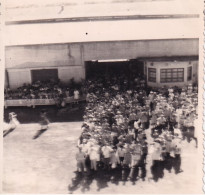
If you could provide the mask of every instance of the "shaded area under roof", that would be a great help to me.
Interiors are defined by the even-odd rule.
[[[157,62],[170,61],[195,61],[199,60],[199,56],[164,56],[162,57],[144,57],[138,58],[138,60],[143,61],[153,61]]]

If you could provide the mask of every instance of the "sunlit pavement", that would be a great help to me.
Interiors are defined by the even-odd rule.
[[[81,132],[81,122],[70,122],[68,123],[54,123],[50,124],[50,128],[39,136],[37,139],[33,139],[33,138],[41,127],[37,124],[25,124],[21,125],[14,131],[7,135],[4,139],[4,154],[3,187],[4,193],[69,193],[68,186],[72,183],[71,180],[75,177],[76,165],[75,154],[77,150],[76,146],[76,142]],[[202,193],[202,180],[198,173],[202,171],[197,160],[199,153],[198,149],[196,149],[194,141],[188,144],[185,140],[183,143],[182,160],[182,166],[183,172],[176,175],[173,169],[171,173],[165,170],[164,173],[164,177],[157,182],[146,178],[145,181],[138,180],[135,185],[128,181],[124,185],[120,180],[118,185],[108,182],[106,187],[102,188],[98,191],[97,187],[96,180],[93,180],[88,191],[83,191],[82,186],[79,185],[77,189],[71,193],[74,193],[127,193],[197,193]],[[150,171],[148,166],[147,173],[150,176]]]

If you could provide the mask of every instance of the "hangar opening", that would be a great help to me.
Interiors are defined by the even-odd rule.
[[[94,77],[97,75],[108,75],[112,77],[112,76],[125,75],[129,77],[135,76],[139,76],[143,77],[145,72],[144,69],[144,64],[143,62],[136,59],[113,59],[115,60],[109,59],[111,60],[98,60],[86,61],[85,64],[86,79],[89,79]]]

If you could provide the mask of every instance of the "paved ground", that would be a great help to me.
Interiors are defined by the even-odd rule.
[[[75,153],[77,149],[75,146],[78,136],[79,137],[81,130],[80,131],[81,122],[71,122],[67,123],[54,123],[50,124],[50,129],[42,134],[36,139],[32,139],[37,133],[39,128],[39,124],[21,124],[16,130],[9,134],[4,139],[4,156],[3,187],[4,193],[69,193],[68,187],[75,175],[74,171],[76,170]],[[93,180],[89,184],[89,190],[87,191],[80,183],[72,193],[145,193],[202,193],[201,189],[202,189],[201,177],[196,175],[201,171],[200,163],[197,160],[199,153],[192,141],[190,144],[183,142],[184,148],[182,158],[182,168],[184,172],[177,175],[173,172],[169,173],[165,171],[164,177],[157,182],[146,180],[144,181],[138,180],[134,186],[130,181],[124,184],[120,181],[116,183]],[[101,188],[98,189],[100,184]]]

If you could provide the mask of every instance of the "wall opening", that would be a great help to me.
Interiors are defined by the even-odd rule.
[[[58,69],[34,69],[36,70],[31,70],[31,75],[32,83],[38,81],[47,81],[51,80],[56,81],[58,80]]]
[[[135,59],[129,59],[131,60],[124,59],[120,59],[122,60],[98,60],[86,61],[85,63],[85,67],[86,79],[89,79],[97,75],[107,75],[114,76],[121,75],[125,75],[129,77],[134,76],[139,76],[143,77],[144,75],[144,63]]]

